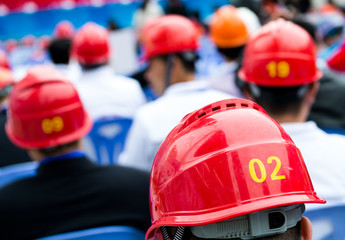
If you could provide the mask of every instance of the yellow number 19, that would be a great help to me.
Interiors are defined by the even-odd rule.
[[[269,76],[273,78],[277,76],[281,78],[285,78],[289,75],[290,71],[290,67],[288,63],[285,61],[276,62],[274,61],[270,61],[266,66],[266,68],[268,71]]]

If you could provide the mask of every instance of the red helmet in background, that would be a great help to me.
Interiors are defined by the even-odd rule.
[[[328,67],[334,70],[344,72],[345,70],[345,41],[339,48],[327,61]]]
[[[110,50],[109,35],[107,30],[103,27],[94,23],[89,22],[85,24],[75,35],[73,39],[72,48],[72,56],[76,58],[79,63],[85,65],[92,65],[105,63],[109,60],[110,56]]]
[[[245,49],[242,67],[239,72],[239,77],[246,82],[255,84],[260,86],[283,87],[303,85],[314,82],[320,79],[322,75],[321,71],[316,67],[316,49],[313,40],[306,30],[291,22],[282,19],[278,19],[263,26],[253,37],[247,44]]]
[[[68,21],[65,20],[58,23],[55,28],[53,33],[53,37],[57,39],[70,39],[73,37],[75,29],[72,23]]]
[[[146,239],[161,239],[160,226],[194,226],[210,224],[267,209],[294,204],[311,203],[325,203],[324,199],[319,198],[314,191],[306,166],[299,150],[281,126],[271,118],[267,114],[260,106],[248,100],[240,99],[228,99],[211,104],[186,116],[182,120],[169,134],[163,142],[156,155],[151,172],[150,187],[150,205],[152,224],[146,235]]]
[[[0,67],[2,67],[10,70],[11,69],[7,54],[2,50],[0,50]]]
[[[144,48],[144,58],[149,59],[153,57],[158,56],[181,52],[188,51],[196,51],[198,47],[198,43],[199,31],[195,26],[192,21],[185,17],[177,15],[164,15],[166,16],[159,17],[149,21],[146,26],[144,26],[141,35],[140,33],[141,38]]]
[[[5,41],[5,49],[7,53],[9,53],[15,49],[18,45],[18,44],[17,40],[13,39],[9,39]]]
[[[15,80],[13,75],[11,71],[7,68],[0,66],[0,91],[5,88],[7,87],[15,84]]]
[[[224,48],[231,48],[238,47],[243,45],[247,42],[249,38],[249,34],[245,24],[234,6],[226,5],[216,11],[210,22],[210,34],[211,38],[217,47]]]
[[[48,66],[38,66],[30,69],[24,79],[17,83],[10,94],[8,112],[8,120],[5,127],[7,134],[13,143],[22,148],[29,149],[35,149],[52,147],[65,144],[80,139],[90,131],[92,124],[90,117],[84,109],[77,92],[73,86],[65,77],[62,73]]]
[[[35,44],[36,38],[34,35],[29,34],[29,35],[24,36],[21,40],[21,42],[20,40],[21,45],[29,47],[33,46]]]

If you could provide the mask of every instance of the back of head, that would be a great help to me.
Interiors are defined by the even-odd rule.
[[[68,64],[69,62],[70,56],[71,40],[66,38],[64,39],[55,39],[50,42],[48,49],[49,54],[51,59],[53,63],[58,64]]]
[[[78,30],[73,38],[72,45],[72,54],[80,64],[85,65],[97,65],[104,64],[108,62],[110,58],[110,50],[109,35],[107,30],[103,27],[94,23],[90,22],[82,26],[80,30]]]
[[[15,80],[13,75],[11,71],[7,68],[1,67],[0,65],[0,103],[7,97],[10,92],[12,88],[15,83]]]
[[[25,149],[40,149],[53,147],[69,143],[78,140],[87,134],[91,128],[92,123],[90,118],[84,109],[77,92],[69,81],[65,77],[62,73],[48,66],[38,66],[30,69],[25,77],[12,90],[9,98],[8,119],[5,127],[7,135],[14,144]]]
[[[239,72],[239,77],[246,82],[260,86],[275,87],[288,87],[305,85],[316,81],[320,79],[321,73],[316,66],[316,49],[313,40],[306,30],[291,22],[282,19],[278,19],[263,26],[250,40],[247,44],[245,49],[242,68]]]
[[[210,23],[210,30],[211,38],[215,44],[219,48],[233,48],[245,45],[249,38],[249,34],[247,30],[246,26],[244,22],[241,18],[235,7],[228,5],[226,5],[217,10],[214,15]]]
[[[143,28],[141,35],[141,40],[143,44],[144,50],[144,58],[149,59],[154,57],[167,55],[177,53],[183,53],[188,52],[195,55],[195,51],[197,50],[198,46],[198,40],[199,34],[197,29],[192,21],[185,17],[176,15],[166,15],[161,17],[154,19],[148,22]]]
[[[150,204],[152,220],[152,225],[146,235],[146,239],[162,239],[161,226],[180,226],[189,227],[193,235],[201,238],[222,239],[242,238],[247,239],[284,233],[288,229],[293,227],[300,221],[304,203],[325,203],[323,199],[319,198],[314,191],[309,175],[300,152],[291,139],[278,123],[268,116],[266,112],[258,105],[248,100],[240,99],[228,99],[211,104],[186,116],[182,120],[169,134],[162,144],[155,158],[151,172],[150,189]]]

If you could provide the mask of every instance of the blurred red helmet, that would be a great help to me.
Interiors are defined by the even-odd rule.
[[[75,35],[73,39],[72,48],[72,56],[75,57],[80,64],[91,65],[105,63],[109,60],[110,56],[110,50],[109,35],[107,30],[103,27],[94,23],[89,23],[85,24]]]
[[[187,51],[196,51],[198,47],[198,43],[199,31],[195,26],[192,21],[185,17],[177,15],[166,15],[151,20],[144,26],[142,31],[140,35],[140,40],[142,41],[144,48],[144,58],[147,59],[157,56]]]
[[[68,21],[60,21],[56,26],[53,33],[53,37],[57,39],[62,39],[67,38],[71,39],[73,37],[75,29],[72,23]]]
[[[52,147],[65,144],[79,139],[86,135],[90,130],[92,126],[92,122],[84,108],[76,90],[63,74],[49,66],[38,66],[30,69],[24,79],[17,83],[13,89],[9,97],[8,118],[5,128],[7,134],[12,142],[21,148],[30,149],[35,149]]]
[[[6,68],[9,69],[11,68],[10,65],[7,54],[4,51],[0,50],[0,67]]]

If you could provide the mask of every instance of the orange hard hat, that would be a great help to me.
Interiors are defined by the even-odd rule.
[[[82,28],[78,31],[73,38],[72,45],[72,56],[74,56],[80,64],[91,65],[105,63],[109,60],[110,56],[110,50],[109,35],[107,29],[101,26],[91,22],[89,22],[82,26]]]
[[[304,85],[319,80],[322,75],[321,71],[316,67],[316,49],[312,38],[303,28],[289,21],[278,19],[265,25],[250,39],[245,48],[242,67],[239,72],[239,77],[246,82],[262,86],[280,87],[297,86]]]
[[[7,134],[12,142],[21,148],[30,149],[35,149],[52,147],[65,144],[79,139],[87,134],[90,130],[92,126],[92,121],[84,108],[76,90],[63,74],[51,67],[47,66],[36,66],[29,70],[24,79],[17,83],[11,92],[9,99],[8,118],[5,128]]]
[[[216,11],[214,15],[211,20],[209,27],[210,27],[210,34],[211,38],[217,47],[224,48],[229,48],[238,47],[243,45],[247,42],[249,38],[249,34],[247,30],[246,26],[244,22],[239,15],[236,8],[234,6],[226,5]]]
[[[157,56],[187,51],[196,51],[198,47],[198,40],[199,34],[198,30],[195,26],[192,21],[185,17],[177,15],[166,15],[150,20],[147,24],[149,25],[143,27],[142,33],[140,34],[144,49],[144,54],[143,58],[148,59]]]
[[[289,136],[278,123],[271,118],[260,106],[251,101],[243,99],[227,99],[208,105],[185,116],[181,121],[169,134],[160,146],[152,166],[150,181],[150,206],[152,225],[146,235],[146,239],[161,239],[160,226],[196,226],[210,224],[267,209],[288,205],[308,203],[325,203],[324,199],[318,197],[314,191],[305,163],[299,150]]]

